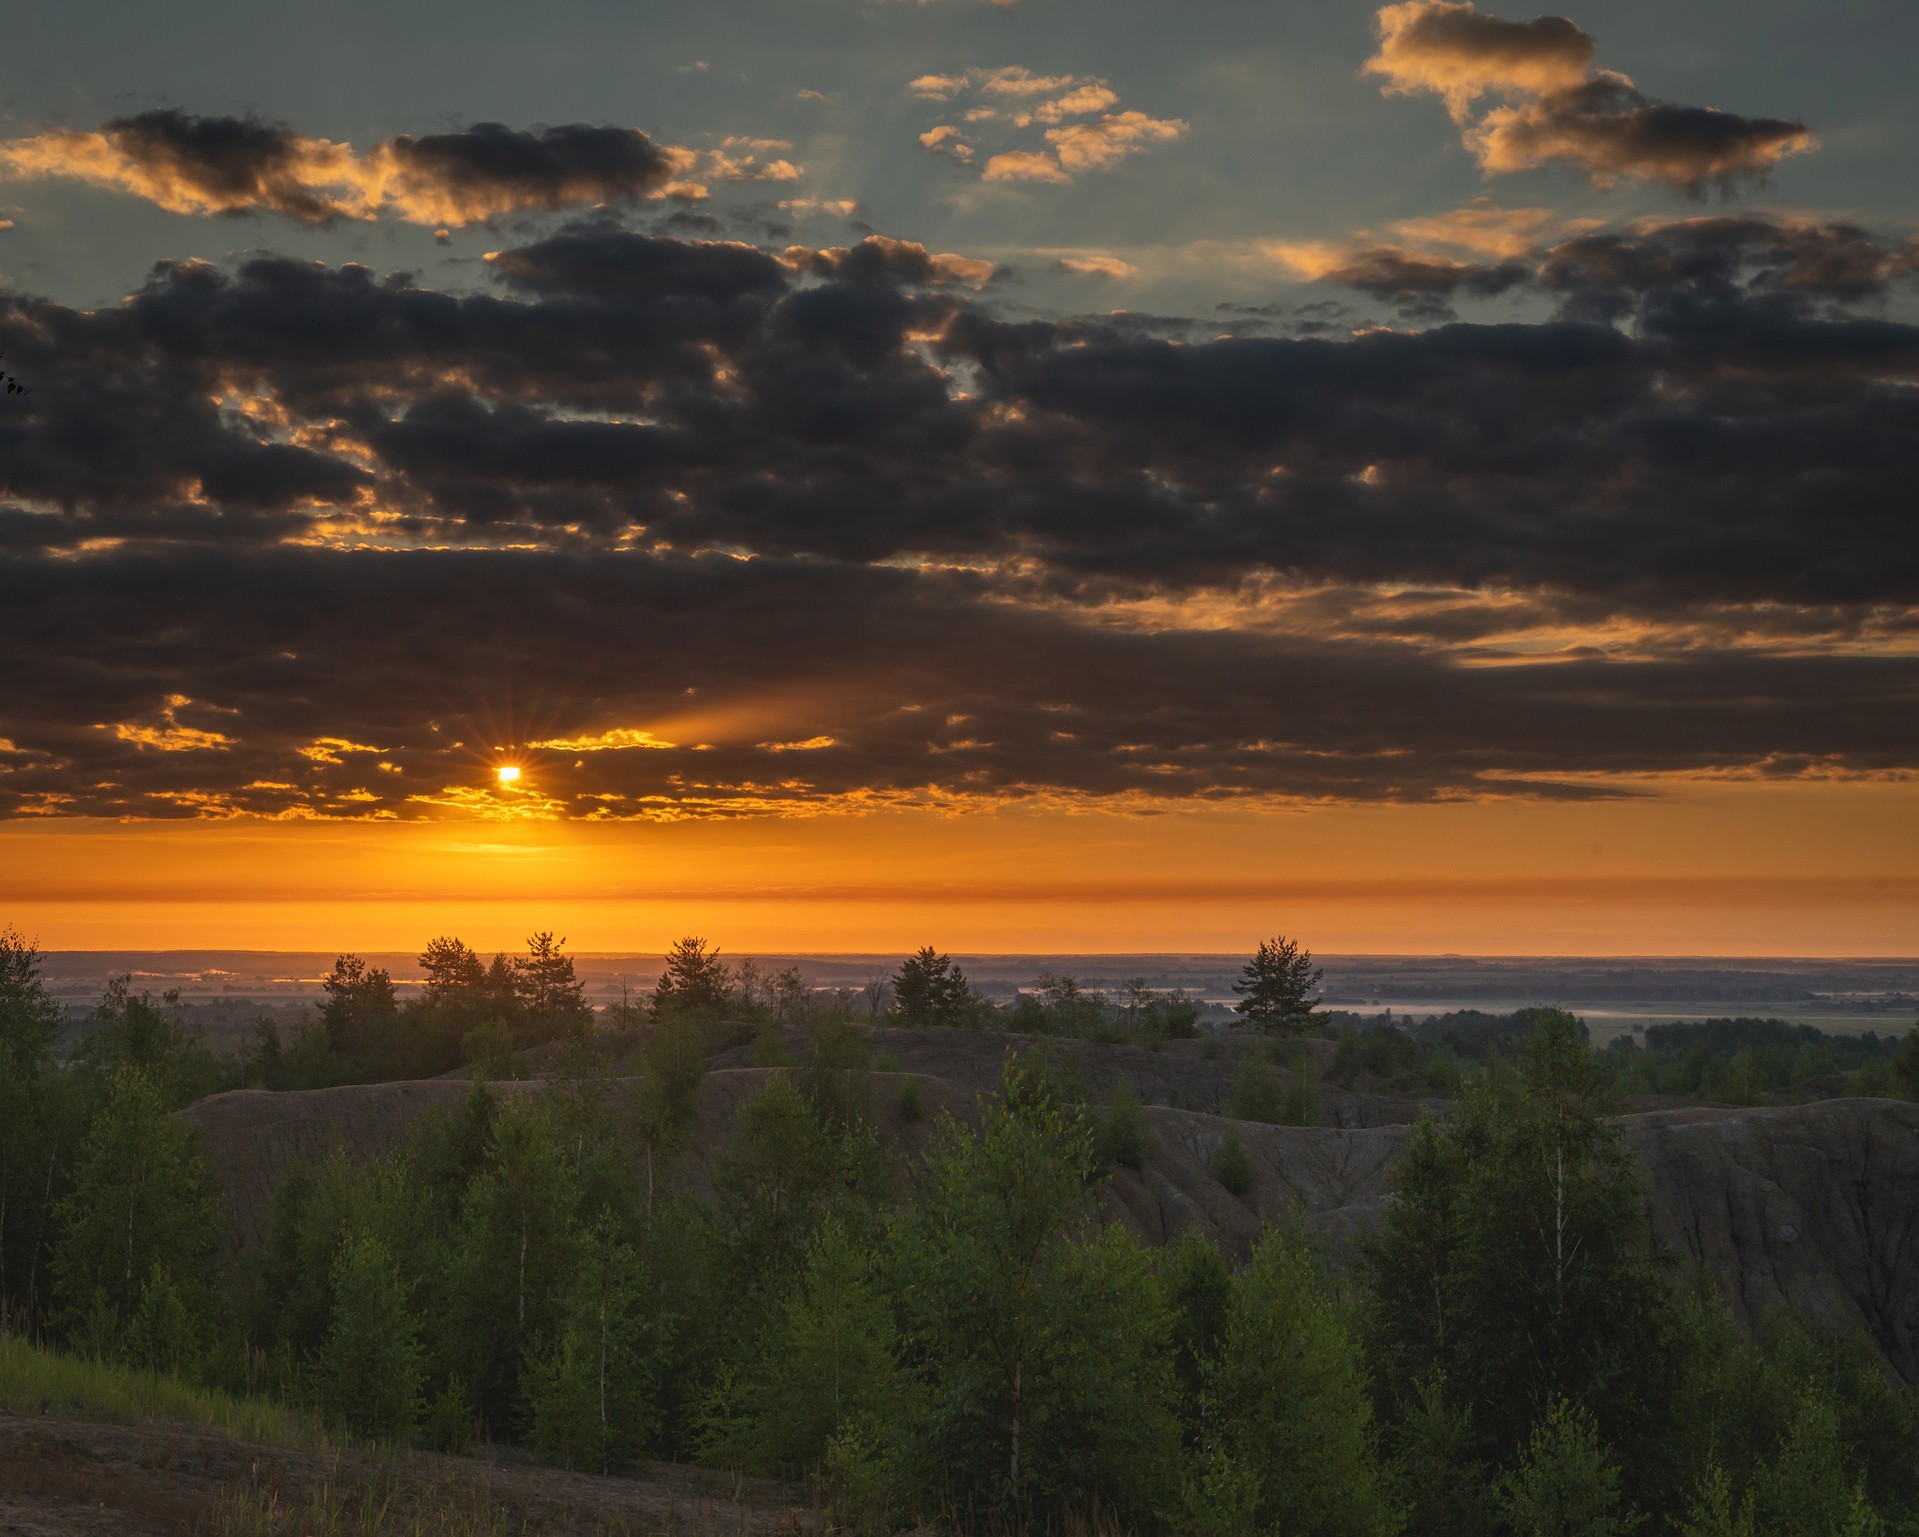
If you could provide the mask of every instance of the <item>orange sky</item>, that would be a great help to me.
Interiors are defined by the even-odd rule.
[[[1239,950],[1273,930],[1295,934],[1323,953],[1911,955],[1919,946],[1919,790],[1900,783],[1659,785],[1644,799],[1571,805],[1516,801],[1264,811],[1190,809],[1152,817],[1020,811],[945,817],[925,813],[645,825],[43,821],[0,824],[0,915],[51,948],[408,948],[449,929],[483,948],[514,946],[533,928],[556,928],[579,950],[653,951],[684,931],[705,932],[731,950],[863,951],[932,943],[967,951]]]

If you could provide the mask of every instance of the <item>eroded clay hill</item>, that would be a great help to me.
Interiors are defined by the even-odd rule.
[[[1700,1265],[1739,1315],[1754,1321],[1778,1306],[1865,1326],[1906,1380],[1919,1382],[1919,1104],[1854,1098],[1781,1108],[1662,1110],[1620,1118],[1641,1165],[1654,1238],[1677,1262]],[[1119,1170],[1105,1189],[1110,1209],[1144,1240],[1157,1243],[1197,1226],[1232,1252],[1244,1252],[1264,1222],[1296,1213],[1337,1240],[1361,1236],[1380,1220],[1390,1169],[1422,1102],[1379,1095],[1326,1093],[1322,1106],[1331,1125],[1298,1129],[1227,1119],[1234,1064],[1185,1041],[1163,1051],[1056,1041],[1054,1059],[1098,1096],[1126,1081],[1146,1106],[1155,1142],[1142,1170]],[[289,1165],[339,1149],[361,1158],[395,1147],[428,1106],[455,1107],[468,1087],[455,1079],[277,1094],[244,1090],[208,1098],[183,1113],[200,1128],[241,1248],[260,1242],[274,1184]],[[982,1033],[874,1031],[873,1047],[901,1069],[871,1074],[871,1106],[881,1135],[906,1158],[921,1148],[941,1111],[969,1119],[1016,1039]],[[703,1091],[689,1172],[696,1187],[705,1187],[705,1163],[727,1137],[738,1106],[773,1070],[746,1067],[740,1050],[717,1054]],[[1208,1171],[1229,1126],[1236,1127],[1258,1173],[1246,1197],[1232,1196]],[[897,1115],[899,1088],[908,1074],[919,1079],[925,1115],[909,1124]],[[541,1092],[538,1080],[500,1087],[508,1093]],[[625,1079],[616,1089],[616,1108],[633,1090]]]

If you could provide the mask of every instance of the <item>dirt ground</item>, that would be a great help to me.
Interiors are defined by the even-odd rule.
[[[99,1424],[49,1417],[0,1414],[0,1537],[177,1537],[211,1532],[222,1501],[246,1491],[271,1491],[295,1507],[322,1486],[350,1487],[364,1480],[397,1494],[396,1507],[453,1492],[501,1511],[508,1532],[570,1537],[638,1537],[642,1534],[683,1534],[687,1537],[799,1537],[821,1526],[798,1490],[749,1479],[735,1492],[730,1478],[684,1469],[657,1466],[638,1477],[599,1477],[496,1460],[410,1453],[386,1462],[342,1453],[311,1453],[248,1445],[217,1432],[177,1426]]]

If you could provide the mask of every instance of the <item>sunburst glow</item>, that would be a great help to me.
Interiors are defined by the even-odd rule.
[[[515,786],[521,777],[521,770],[519,766],[512,764],[501,764],[496,769],[497,780],[501,786]]]

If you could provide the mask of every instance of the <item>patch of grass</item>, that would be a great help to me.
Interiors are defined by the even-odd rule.
[[[511,1529],[508,1511],[469,1486],[448,1482],[410,1490],[392,1478],[375,1473],[358,1478],[330,1478],[301,1493],[289,1495],[259,1486],[224,1492],[211,1524],[212,1537],[380,1537],[505,1537]]]
[[[179,1378],[62,1353],[15,1336],[0,1337],[0,1410],[117,1423],[166,1421],[222,1430],[239,1440],[298,1449],[319,1449],[329,1445],[325,1432],[312,1416],[271,1402],[240,1398],[187,1383]]]

